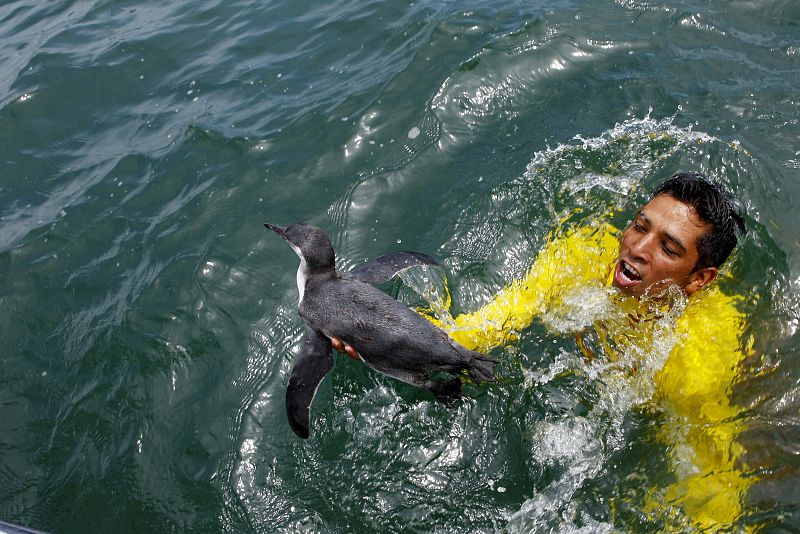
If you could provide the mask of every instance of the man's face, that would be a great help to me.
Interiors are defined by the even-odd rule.
[[[678,285],[689,295],[713,280],[718,269],[711,267],[694,271],[699,255],[696,244],[698,239],[710,229],[709,225],[701,221],[694,208],[667,194],[660,194],[642,207],[622,235],[618,259],[614,272],[613,285],[625,294],[638,298],[649,290],[649,294],[658,295],[671,285]]]

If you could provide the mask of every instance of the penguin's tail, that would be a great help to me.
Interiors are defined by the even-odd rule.
[[[471,354],[473,358],[468,370],[470,377],[475,383],[486,382],[491,382],[495,381],[494,371],[494,367],[498,360],[490,356],[472,351]]]

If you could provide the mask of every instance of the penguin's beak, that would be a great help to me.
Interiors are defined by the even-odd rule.
[[[283,227],[275,225],[269,223],[265,223],[264,226],[278,234],[279,236],[283,237],[287,229],[286,227]]]

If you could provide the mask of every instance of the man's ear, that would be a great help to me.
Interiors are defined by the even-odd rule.
[[[716,278],[718,271],[717,267],[708,267],[706,268],[699,269],[690,274],[684,287],[685,292],[689,295],[701,289],[712,282]]]

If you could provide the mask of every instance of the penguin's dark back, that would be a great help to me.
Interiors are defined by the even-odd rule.
[[[410,359],[409,365],[422,365],[426,363],[453,363],[463,359],[455,345],[444,332],[419,314],[375,287],[358,281],[339,278],[313,280],[307,285],[305,297],[300,309],[301,316],[313,327],[327,336],[340,338],[353,346],[365,357]]]

